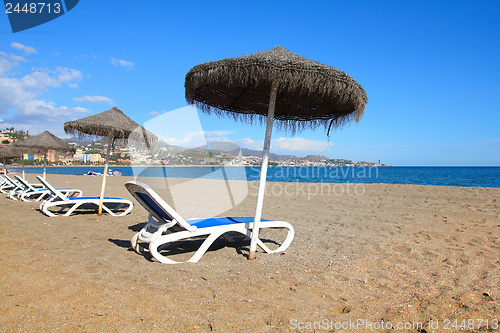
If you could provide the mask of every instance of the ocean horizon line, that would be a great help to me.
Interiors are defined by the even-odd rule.
[[[488,166],[450,166],[446,167],[442,166],[417,167],[403,166],[399,167],[357,166],[270,166],[268,170],[267,181],[272,182],[328,183],[364,183],[368,184],[375,183],[448,186],[487,187],[500,187],[500,167]],[[230,180],[258,181],[260,176],[260,166],[195,166],[110,166],[110,170],[117,169],[123,176],[142,177],[198,178]],[[81,175],[90,172],[102,173],[104,166],[51,166],[47,168],[47,174]],[[44,167],[38,166],[25,167],[25,173],[42,173]],[[11,167],[10,170],[20,173],[22,171],[21,167]]]

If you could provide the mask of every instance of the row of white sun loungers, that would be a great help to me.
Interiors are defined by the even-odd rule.
[[[42,184],[33,184],[28,182],[22,178],[17,175],[14,175],[15,181],[8,176],[3,177],[7,183],[10,183],[10,189],[8,193],[8,198],[15,200],[21,200],[27,202],[34,200],[38,202],[45,200],[52,200],[54,199],[49,189]],[[82,191],[78,189],[68,188],[58,188],[57,190],[69,197],[80,196],[82,195]]]
[[[0,192],[6,193],[10,199],[28,202],[33,200],[41,202],[40,209],[46,215],[52,217],[62,214],[67,217],[79,209],[89,209],[96,210],[99,205],[99,197],[93,197],[83,196],[82,190],[71,188],[55,188],[46,180],[38,175],[37,178],[41,183],[33,185],[15,174],[15,180],[6,175],[0,177]],[[134,206],[130,200],[114,197],[104,197],[103,202],[103,210],[113,216],[122,216],[128,214]],[[54,211],[55,207],[59,211]]]
[[[184,219],[148,185],[137,181],[129,181],[124,185],[131,194],[149,213],[148,221],[141,230],[134,235],[131,240],[131,246],[137,253],[148,253],[161,263],[174,264],[179,262],[168,258],[169,251],[164,250],[181,241],[201,239],[203,242],[187,262],[197,262],[217,239],[222,237],[229,241],[234,241],[244,239],[248,240],[253,230],[253,217],[225,217]],[[34,200],[41,201],[40,210],[45,214],[52,217],[59,215],[68,216],[74,213],[77,209],[90,208],[94,210],[99,206],[99,197],[84,197],[81,190],[68,188],[55,188],[42,177],[36,176],[41,184],[31,184],[16,175],[14,180],[7,176],[0,176],[0,192],[7,193],[11,199],[26,201]],[[273,253],[285,251],[291,243],[294,237],[294,230],[290,223],[283,221],[275,221],[262,219],[260,225],[261,230],[267,228],[284,230],[287,234],[284,241],[274,249],[270,248],[259,238],[257,244],[267,253]],[[122,216],[127,214],[133,209],[133,203],[125,199],[113,197],[105,197],[103,201],[103,210],[113,216]]]

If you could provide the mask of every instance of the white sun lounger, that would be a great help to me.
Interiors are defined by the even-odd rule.
[[[70,216],[75,210],[83,205],[94,205],[96,208],[99,207],[99,197],[68,197],[54,188],[45,180],[38,175],[37,178],[46,188],[50,190],[52,197],[48,200],[41,203],[40,208],[44,214],[52,217],[57,215],[51,212],[48,208],[55,207],[60,207],[59,213],[68,208],[70,209],[62,216]],[[103,210],[114,216],[123,216],[129,213],[133,207],[133,203],[129,200],[116,197],[104,197],[103,204]],[[124,211],[117,214],[123,207],[126,207]]]
[[[8,184],[8,183],[4,177],[2,173],[0,176],[0,188],[7,184]]]
[[[3,193],[7,193],[9,192],[17,186],[14,185],[8,180],[2,176],[0,176],[0,192]]]
[[[0,188],[0,192],[3,193],[9,194],[10,191],[15,190],[18,186],[13,180],[8,177],[9,176],[3,175],[5,176],[0,176],[1,181]]]
[[[49,189],[44,187],[43,184],[32,184],[23,179],[17,175],[14,176],[19,184],[24,188],[20,190],[13,194],[11,198],[17,198],[23,200],[21,201],[29,202],[29,199],[36,199],[37,202],[45,199],[49,201],[55,199],[55,196],[50,196],[52,195]],[[82,195],[82,191],[78,189],[68,188],[55,188],[63,194],[68,197],[79,197]],[[11,196],[11,194],[8,195]]]
[[[25,189],[24,183],[20,183],[19,181],[15,180],[14,180],[8,176],[5,175],[3,178],[9,186],[6,188],[5,192],[9,191],[8,192],[8,198],[15,200],[18,200],[17,195]]]
[[[147,250],[139,244],[148,242],[151,255],[161,263],[171,264],[180,263],[164,256],[158,251],[175,242],[201,236],[207,237],[195,253],[187,262],[198,262],[214,241],[221,236],[228,238],[228,233],[235,232],[251,237],[254,217],[226,217],[199,219],[191,219],[185,220],[152,189],[148,185],[135,181],[130,181],[125,184],[127,189],[134,197],[149,213],[148,223],[137,233],[131,238],[131,246],[138,253]],[[259,228],[280,228],[288,231],[285,241],[276,250],[271,250],[258,238],[258,244],[266,253],[273,253],[285,251],[292,242],[294,235],[294,229],[288,222],[278,221],[262,220]]]

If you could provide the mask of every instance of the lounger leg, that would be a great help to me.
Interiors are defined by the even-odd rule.
[[[287,236],[285,240],[278,248],[274,250],[270,250],[260,239],[257,239],[257,245],[263,249],[266,253],[270,254],[285,251],[289,246],[293,240],[294,236],[294,230],[291,224],[287,222],[281,221],[274,221],[270,222],[263,222],[261,225],[261,229],[266,228],[284,228],[288,230]]]
[[[114,216],[123,216],[129,214],[133,208],[133,203],[131,202],[127,202],[129,203],[125,203],[129,205],[127,209],[122,213],[121,214],[117,214]]]
[[[54,214],[48,210],[49,206],[50,205],[41,205],[40,208],[42,211],[43,212],[48,216],[52,217],[56,216],[58,216]]]
[[[42,194],[36,199],[36,202],[39,202],[43,200],[48,193],[49,192],[46,192]]]
[[[143,242],[150,243],[160,236],[161,236],[171,227],[177,223],[174,221],[163,223],[154,220],[151,214],[149,214],[148,219],[148,223],[138,232],[133,236],[130,242],[132,249],[138,253],[147,252],[150,250],[143,247],[138,242]],[[157,229],[153,232],[148,231],[152,228]]]
[[[79,203],[73,204],[66,214],[62,215],[64,216],[68,216],[72,214],[75,210],[83,204],[85,204],[85,202],[81,202],[83,203]]]
[[[103,209],[111,215],[114,216],[122,216],[126,215],[132,210],[133,206],[132,202],[123,202],[125,203],[120,203],[117,208],[114,209],[117,210],[124,206],[123,205],[127,204],[129,205],[127,209],[122,213],[118,214],[116,214],[110,209],[106,206],[106,203],[103,204]]]
[[[138,242],[140,234],[140,232],[138,232],[131,238],[130,242],[132,249],[139,254],[146,251],[146,250],[144,247],[140,246]]]
[[[163,245],[174,242],[180,240],[190,238],[193,234],[189,231],[182,231],[175,233],[161,236],[156,239],[150,243],[149,247],[149,251],[152,256],[157,260],[162,263],[169,264],[175,264],[182,263],[170,259],[164,256],[159,254],[158,249],[160,247]]]
[[[191,262],[195,263],[199,261],[213,243],[215,241],[222,235],[226,233],[234,230],[233,226],[229,226],[226,228],[221,228],[215,232],[209,235],[196,252],[187,262]]]
[[[181,263],[161,255],[158,251],[162,246],[171,244],[176,241],[197,236],[188,231],[184,231],[167,235],[162,235],[151,241],[149,247],[149,251],[155,259],[162,263],[170,264]],[[186,261],[194,263],[199,261],[216,239],[228,232],[238,232],[251,237],[251,229],[247,227],[237,230],[234,226],[228,225],[212,232],[205,240],[192,257]],[[287,235],[285,241],[277,249],[273,250],[269,249],[260,239],[257,239],[257,244],[267,253],[275,253],[285,251],[291,243],[294,237],[294,229],[288,222],[280,221],[273,221],[271,222],[263,222],[261,228],[280,228],[287,229]]]

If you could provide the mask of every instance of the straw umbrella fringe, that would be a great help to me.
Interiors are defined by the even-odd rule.
[[[187,74],[185,82],[185,94],[187,102],[194,104],[206,113],[224,114],[230,117],[251,123],[260,120],[268,114],[269,99],[272,83],[278,81],[279,85],[274,118],[280,126],[293,132],[308,128],[314,129],[322,125],[330,129],[340,127],[351,120],[359,121],[363,115],[368,99],[363,87],[349,75],[335,68],[304,58],[278,46],[273,49],[245,56],[220,60],[194,66]]]
[[[157,142],[157,138],[155,135],[148,131],[124,114],[120,109],[114,107],[111,109],[88,117],[73,121],[66,122],[64,125],[64,130],[70,134],[81,137],[93,137],[98,136],[116,139],[130,140],[138,144],[142,144],[148,147],[154,146]]]
[[[299,56],[277,45],[274,49],[249,55],[215,61],[195,66],[185,76],[185,96],[188,103],[194,104],[206,113],[226,114],[233,118],[248,122],[261,121],[267,115],[267,121],[259,186],[250,249],[249,259],[254,260],[262,210],[273,122],[275,118],[281,127],[292,132],[308,128],[314,129],[322,125],[329,131],[353,120],[359,121],[363,115],[368,98],[362,86],[346,73],[332,67]]]
[[[59,152],[66,153],[74,152],[75,148],[59,138],[54,135],[48,131],[44,131],[44,132],[38,135],[27,138],[26,139],[17,141],[11,144],[14,151],[20,153],[25,153],[44,154],[43,177],[44,179],[46,176],[46,164],[47,152],[50,150],[55,150]]]
[[[129,142],[133,141],[137,147],[151,147],[157,144],[157,137],[132,120],[123,113],[120,109],[113,107],[112,109],[87,117],[77,120],[64,123],[64,130],[68,133],[82,137],[97,136],[108,137],[108,143],[102,184],[100,198],[98,213],[98,217],[102,215],[102,208],[108,170],[109,160],[112,145],[116,139],[122,139]]]

